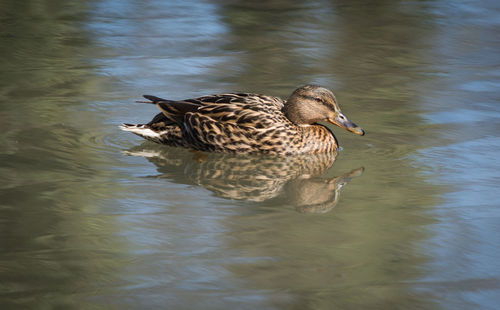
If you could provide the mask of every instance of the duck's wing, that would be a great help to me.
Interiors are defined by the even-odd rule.
[[[202,106],[195,111],[186,113],[184,120],[184,134],[194,148],[202,150],[244,153],[260,152],[269,153],[281,153],[285,140],[283,134],[294,128],[277,106],[264,103],[239,103],[233,102],[224,104],[220,103]]]
[[[227,93],[223,94],[218,94],[183,100],[185,102],[196,104],[202,106],[225,104],[231,104],[236,103],[240,104],[253,105],[261,106],[261,105],[274,107],[277,109],[281,110],[285,102],[281,98],[259,94],[247,93]]]
[[[281,98],[257,94],[245,93],[229,93],[225,94],[217,94],[182,100],[177,101],[164,99],[159,97],[148,95],[143,96],[159,107],[162,112],[156,115],[149,124],[162,123],[169,125],[176,124],[180,126],[183,123],[185,114],[189,112],[196,112],[201,109],[200,113],[205,114],[213,114],[216,119],[223,121],[216,115],[225,116],[224,121],[229,121],[237,113],[239,116],[235,119],[240,119],[241,123],[257,121],[258,116],[252,117],[253,114],[261,114],[267,110],[272,110],[270,114],[279,113],[283,107],[284,102]],[[258,121],[256,125],[261,124]],[[240,113],[246,111],[246,113]]]
[[[208,105],[198,108],[194,114],[207,117],[223,126],[226,124],[230,124],[241,127],[244,130],[249,130],[249,128],[260,129],[266,129],[278,126],[288,121],[281,111],[277,106],[258,103],[231,103],[225,104],[217,103],[219,104]]]

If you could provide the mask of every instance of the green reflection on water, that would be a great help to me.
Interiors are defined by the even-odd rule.
[[[96,149],[83,140],[85,127],[99,126],[100,122],[95,114],[81,107],[101,89],[102,78],[95,76],[91,62],[86,56],[90,53],[92,43],[82,26],[88,12],[87,4],[78,2],[56,1],[3,1],[1,5],[0,54],[2,59],[0,81],[1,110],[0,193],[1,242],[0,269],[1,304],[3,309],[36,308],[78,308],[81,301],[114,284],[115,274],[123,264],[119,254],[126,246],[126,242],[116,235],[115,219],[96,214],[102,197],[112,198],[117,187],[109,181],[109,172],[98,170],[100,154],[96,153]]]

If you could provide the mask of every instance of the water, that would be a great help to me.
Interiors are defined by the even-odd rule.
[[[3,309],[152,309],[496,309],[500,303],[500,230],[498,194],[500,163],[500,106],[499,9],[496,1],[381,1],[375,3],[266,1],[257,3],[217,1],[103,1],[3,1],[0,5],[0,228],[0,303]],[[116,128],[122,122],[148,121],[156,112],[155,107],[134,102],[144,93],[179,99],[226,91],[249,91],[287,97],[296,86],[314,82],[333,89],[345,113],[368,132],[363,138],[333,128],[343,148],[337,157],[284,159],[196,153],[152,144]]]

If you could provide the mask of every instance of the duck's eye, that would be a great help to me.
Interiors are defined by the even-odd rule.
[[[322,99],[318,97],[314,98],[314,100],[318,102],[322,102]]]

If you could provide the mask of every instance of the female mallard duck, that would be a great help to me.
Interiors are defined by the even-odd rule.
[[[257,153],[283,155],[330,152],[337,150],[338,144],[334,134],[325,126],[318,124],[318,122],[329,122],[359,135],[364,135],[364,131],[342,114],[332,92],[322,87],[313,85],[305,85],[295,90],[286,101],[276,97],[249,93],[240,93],[218,94],[177,101],[167,100],[147,95],[143,96],[159,108],[162,112],[155,116],[152,121],[146,124],[123,124],[120,128],[152,141],[169,145],[187,147],[202,151],[211,151],[233,153]]]

